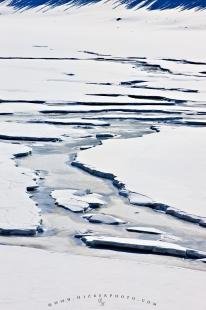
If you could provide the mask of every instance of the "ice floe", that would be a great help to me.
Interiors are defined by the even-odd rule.
[[[182,257],[187,258],[201,258],[206,257],[206,252],[201,252],[197,250],[188,249],[182,246],[172,243],[165,242],[161,241],[150,240],[146,240],[131,238],[112,237],[108,236],[94,236],[88,235],[90,236],[83,236],[82,241],[86,243],[86,245],[93,247],[103,247],[122,250],[127,250],[141,252],[149,252],[154,254],[169,255]]]
[[[58,205],[73,212],[82,212],[86,211],[89,207],[92,208],[96,208],[105,205],[106,203],[102,195],[96,193],[92,193],[89,191],[82,191],[71,189],[64,189],[62,190],[56,190],[52,191],[51,195],[55,200],[57,204]]]
[[[155,234],[159,235],[160,234],[164,234],[164,232],[158,229],[151,227],[146,227],[134,226],[130,226],[132,227],[127,227],[126,230],[130,232],[144,233],[149,234]]]
[[[94,223],[99,223],[113,225],[123,224],[126,223],[126,222],[118,218],[111,215],[109,215],[101,213],[96,213],[92,214],[87,214],[83,215],[83,218],[87,219],[89,222]]]

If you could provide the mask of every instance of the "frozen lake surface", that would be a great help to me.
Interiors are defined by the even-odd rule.
[[[204,1],[141,1],[127,1],[118,6],[112,2],[50,2],[50,6],[43,1],[0,1],[1,40],[0,57],[0,200],[0,241],[1,245],[0,264],[1,307],[6,310],[59,308],[68,310],[67,297],[72,301],[71,309],[96,309],[103,306],[108,309],[137,309],[141,301],[141,309],[193,309],[198,306],[198,310],[206,309],[204,290],[206,247],[206,190],[205,185],[206,163],[206,49],[205,43],[206,17]],[[94,296],[95,292],[102,295],[86,301],[74,296]],[[116,295],[130,296],[123,302],[112,297]]]

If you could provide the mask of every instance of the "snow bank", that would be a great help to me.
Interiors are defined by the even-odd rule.
[[[12,144],[0,143],[0,176],[1,174],[0,185],[1,189],[0,194],[0,234],[34,235],[36,233],[40,225],[40,217],[38,208],[26,192],[27,188],[35,187],[36,183],[31,179],[35,177],[32,172],[24,168],[16,167],[15,162],[11,159],[15,156],[16,157],[31,154],[31,148],[16,144]]]

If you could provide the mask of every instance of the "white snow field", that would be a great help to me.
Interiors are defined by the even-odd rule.
[[[55,126],[50,125],[34,124],[31,125],[27,123],[19,123],[1,122],[0,125],[0,138],[2,139],[15,140],[19,140],[40,141],[56,141],[61,140],[61,137],[65,132],[60,129],[55,127]]]
[[[76,129],[72,128],[59,128],[51,124],[41,124],[37,119],[37,123],[33,122],[34,121],[24,123],[16,122],[0,122],[0,139],[5,140],[31,141],[54,142],[62,141],[66,137],[76,137],[76,138],[85,136],[88,133],[84,129],[80,128]]]
[[[63,5],[51,7],[50,2],[36,8],[18,9],[9,5],[11,0],[0,2],[0,177],[0,263],[0,310],[26,310],[67,309],[150,310],[206,309],[205,288],[205,265],[202,261],[206,251],[206,230],[202,226],[206,226],[206,190],[205,183],[206,161],[206,12],[202,10],[184,10],[178,9],[149,11],[145,8],[130,10],[123,5],[108,1],[83,6]],[[171,214],[199,225],[183,222],[161,213]],[[28,188],[39,188],[29,196]],[[155,212],[142,206],[149,206],[161,212]],[[73,163],[91,174],[73,167]],[[24,158],[13,158],[30,154],[32,149],[32,155]],[[110,181],[118,187],[119,191],[112,185]],[[34,171],[41,173],[34,176]]]
[[[1,307],[5,310],[24,310],[29,309],[33,310],[56,309],[97,309],[102,308],[110,310],[122,309],[138,309],[179,310],[183,308],[192,309],[198,306],[198,310],[204,310],[206,305],[204,288],[205,280],[205,273],[201,271],[174,267],[168,267],[164,266],[110,258],[91,257],[47,252],[42,250],[19,247],[15,247],[1,246],[0,265],[5,267],[0,269],[0,282],[1,288],[0,293]],[[12,282],[8,275],[12,274]]]
[[[205,183],[206,159],[205,155],[206,145],[206,128],[190,128],[186,127],[170,128],[162,128],[159,133],[150,134],[141,138],[123,139],[115,139],[106,141],[101,145],[81,152],[78,156],[77,161],[90,168],[99,171],[113,174],[120,182],[124,183],[129,191],[135,192],[150,197],[154,201],[201,217],[206,217],[206,188]]]
[[[12,144],[0,143],[0,176],[1,174],[0,185],[1,190],[0,193],[0,229],[1,233],[6,234],[32,235],[36,233],[38,228],[40,225],[40,216],[38,207],[35,204],[29,197],[28,193],[26,193],[27,187],[37,186],[33,180],[34,176],[33,172],[28,170],[28,171],[24,168],[16,167],[14,160],[12,158],[15,156],[21,156],[26,155],[31,153],[31,148],[21,145],[16,144]]]

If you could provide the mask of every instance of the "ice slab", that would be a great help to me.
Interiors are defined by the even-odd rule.
[[[101,213],[95,214],[87,214],[83,215],[83,218],[86,218],[89,222],[94,223],[99,223],[113,225],[123,224],[126,223],[126,222],[118,218],[111,215],[109,215]]]
[[[87,193],[87,191],[80,191],[72,189],[64,189],[62,190],[56,190],[52,191],[51,195],[55,200],[57,204],[58,205],[63,207],[73,212],[82,212],[86,211],[89,207],[94,208],[105,205],[106,203],[102,195],[95,193]]]
[[[131,238],[110,237],[104,236],[85,236],[81,239],[89,246],[96,247],[103,247],[126,250],[130,250],[143,251],[150,252],[156,254],[164,254],[177,256],[184,257],[186,256],[186,248],[183,247],[172,243],[168,243],[160,241],[148,240],[143,240]]]
[[[102,247],[110,249],[118,249],[124,251],[124,250],[128,251],[147,252],[154,254],[169,255],[187,258],[192,258],[194,259],[206,257],[206,252],[202,252],[197,250],[189,249],[186,248],[177,244],[161,241],[150,240],[146,240],[131,238],[112,237],[108,236],[94,236],[88,235],[90,236],[83,236],[82,241],[86,243],[86,245],[93,247]]]
[[[130,232],[137,232],[141,233],[154,234],[164,234],[164,232],[158,229],[151,227],[143,227],[136,226],[132,227],[127,227],[126,230]]]

